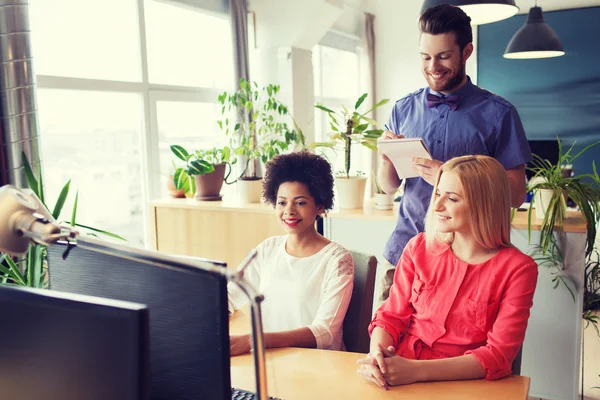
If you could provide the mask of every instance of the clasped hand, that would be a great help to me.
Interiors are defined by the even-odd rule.
[[[406,359],[396,355],[394,347],[390,346],[386,349],[379,346],[378,350],[369,353],[365,358],[358,360],[359,367],[357,373],[367,380],[382,388],[387,390],[388,386],[394,386],[414,383],[418,381],[417,374],[418,363],[414,360]]]

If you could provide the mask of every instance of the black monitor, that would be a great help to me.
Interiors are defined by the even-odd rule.
[[[38,289],[29,289],[0,286],[0,302],[2,309],[0,320],[0,335],[2,342],[0,353],[0,395],[1,399],[20,400],[42,399],[47,400],[148,400],[150,383],[148,310],[144,305]]]
[[[536,154],[542,158],[547,160],[555,166],[558,162],[558,141],[555,139],[551,140],[534,140],[528,141],[532,154]],[[528,181],[534,176],[534,172],[526,169],[526,173]],[[531,162],[526,165],[526,167],[532,167]]]
[[[151,391],[153,400],[218,400],[231,399],[229,332],[227,302],[227,278],[221,273],[226,266],[223,262],[204,260],[188,260],[107,242],[81,237],[76,246],[71,248],[64,260],[67,244],[56,244],[48,247],[49,282],[51,289],[66,292],[83,294],[147,304],[150,315],[151,370]]]

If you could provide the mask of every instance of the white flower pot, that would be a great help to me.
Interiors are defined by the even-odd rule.
[[[535,192],[534,196],[535,196],[534,202],[535,206],[536,216],[537,219],[544,219],[548,206],[551,202],[554,191],[550,189],[540,189]]]
[[[247,180],[239,179],[236,184],[239,198],[242,203],[260,203],[261,196],[262,192],[262,179],[252,180]]]
[[[338,207],[342,209],[349,209],[362,208],[364,203],[364,196],[367,179],[366,177],[352,177],[348,178],[344,177],[336,177],[335,180],[337,195],[335,200]]]
[[[388,210],[393,208],[394,202],[394,196],[393,194],[381,193],[376,193],[375,196],[375,208],[377,209],[384,210]]]

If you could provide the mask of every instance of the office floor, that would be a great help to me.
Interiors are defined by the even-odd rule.
[[[590,326],[583,331],[584,335],[584,355],[583,359],[584,363],[584,397],[579,396],[581,400],[600,400],[600,388],[594,390],[594,387],[600,387],[600,338],[594,328]],[[527,400],[540,400],[540,398],[530,396]],[[600,316],[598,311],[596,315]]]

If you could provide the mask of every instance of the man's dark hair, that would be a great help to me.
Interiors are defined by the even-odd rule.
[[[463,10],[458,7],[446,4],[442,4],[428,9],[419,17],[419,27],[422,33],[426,33],[434,35],[448,33],[455,33],[456,41],[461,51],[465,48],[467,44],[473,41],[472,29],[470,24],[471,20]]]
[[[266,169],[263,181],[263,196],[267,203],[275,206],[277,202],[277,194],[280,184],[288,182],[299,182],[305,184],[313,197],[317,205],[322,205],[326,211],[332,208],[334,195],[333,190],[334,181],[331,166],[327,160],[316,154],[305,151],[279,155],[266,164]]]

